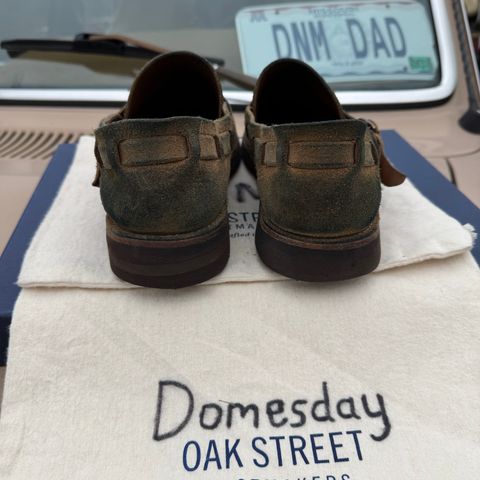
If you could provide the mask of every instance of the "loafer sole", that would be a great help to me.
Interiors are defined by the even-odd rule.
[[[219,274],[227,264],[230,251],[228,222],[226,218],[212,231],[204,234],[187,238],[167,238],[160,236],[151,236],[147,241],[143,238],[135,238],[135,234],[125,231],[125,235],[119,234],[119,227],[112,228],[111,221],[107,217],[107,242],[111,269],[119,278],[130,283],[146,287],[168,289],[177,289],[201,283]]]
[[[345,280],[361,276],[372,272],[379,264],[381,252],[378,223],[363,237],[354,236],[335,239],[316,240],[305,237],[290,236],[273,228],[265,222],[260,214],[257,225],[255,239],[257,251],[263,263],[271,269],[285,276],[293,279],[311,282],[321,282]]]

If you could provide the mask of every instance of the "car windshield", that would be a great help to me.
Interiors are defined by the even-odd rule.
[[[0,39],[72,39],[81,32],[126,35],[173,50],[190,50],[209,57],[222,59],[227,68],[257,76],[265,65],[276,58],[291,57],[307,61],[329,81],[335,89],[360,91],[413,89],[435,87],[441,80],[441,67],[429,0],[333,0],[297,2],[273,0],[2,0],[3,10],[0,20]],[[125,89],[129,87],[135,74],[146,60],[72,52],[46,52],[33,50],[12,59],[5,50],[0,51],[0,88],[34,89]]]

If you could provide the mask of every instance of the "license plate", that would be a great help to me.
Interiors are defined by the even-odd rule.
[[[243,69],[248,74],[258,76],[263,68],[273,60],[285,57],[300,59],[308,63],[331,82],[376,82],[386,80],[433,80],[439,71],[435,37],[429,14],[422,3],[414,0],[383,1],[365,0],[340,0],[271,5],[244,8],[235,17]]]

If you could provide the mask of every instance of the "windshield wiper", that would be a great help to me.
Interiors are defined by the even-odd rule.
[[[12,58],[18,57],[28,51],[63,52],[71,52],[104,55],[123,56],[133,58],[142,58],[149,59],[160,53],[165,53],[166,49],[121,35],[103,35],[87,33],[80,33],[75,36],[74,40],[42,39],[17,39],[5,40],[0,43],[1,48],[6,50],[9,56]],[[209,57],[205,57],[211,64],[222,66],[224,65],[224,59]]]
[[[92,55],[100,55],[121,56],[129,58],[147,59],[171,51],[162,47],[127,36],[114,34],[109,35],[86,33],[80,33],[72,40],[42,39],[13,39],[0,42],[0,48],[5,49],[11,58],[19,57],[29,52],[71,52]],[[256,79],[247,75],[225,68],[223,59],[208,57],[203,57],[213,65],[219,76],[243,88],[252,90],[255,84]]]

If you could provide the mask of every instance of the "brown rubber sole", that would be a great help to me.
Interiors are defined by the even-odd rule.
[[[379,264],[381,250],[378,223],[361,238],[357,236],[325,241],[313,241],[304,237],[290,236],[284,232],[280,233],[265,223],[260,215],[257,225],[255,240],[258,253],[264,264],[273,270],[285,276],[298,280],[313,282],[321,282],[345,280],[361,276],[372,272]]]
[[[134,234],[121,231],[118,226],[112,226],[111,220],[107,219],[107,240],[111,269],[119,278],[133,284],[152,288],[175,289],[189,286],[204,282],[220,273],[228,262],[230,250],[228,222],[226,218],[217,228],[208,233],[183,239],[157,237],[151,240],[136,238]]]

